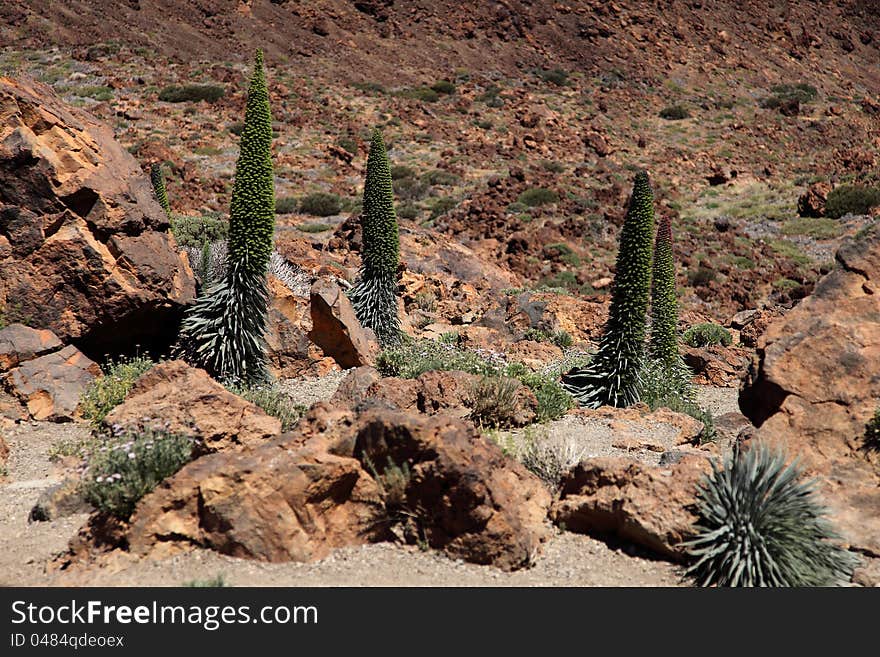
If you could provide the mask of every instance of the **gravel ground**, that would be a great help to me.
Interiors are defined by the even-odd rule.
[[[731,412],[740,412],[738,402],[739,388],[704,386],[697,386],[697,398],[698,404],[710,412],[713,417],[717,417],[723,414]]]
[[[5,433],[11,452],[7,465],[8,477],[0,482],[0,585],[176,586],[189,581],[211,579],[221,574],[229,585],[279,586],[680,586],[680,571],[671,564],[634,554],[629,546],[615,547],[587,536],[557,532],[544,547],[533,568],[508,574],[495,568],[469,564],[411,546],[381,544],[340,549],[319,562],[270,564],[231,558],[201,549],[162,560],[136,560],[124,554],[97,565],[52,572],[46,564],[63,550],[88,517],[84,513],[50,522],[28,523],[28,514],[41,492],[62,480],[63,470],[48,459],[51,445],[86,439],[90,433],[85,425],[32,423],[13,428]],[[651,463],[658,462],[662,450],[672,447],[675,430],[668,426],[601,419],[570,416],[530,432],[530,439],[573,441],[584,456],[627,455]],[[331,396],[347,372],[335,372],[317,380],[291,380],[281,384],[294,401],[307,406]],[[700,389],[700,401],[716,415],[736,409],[736,389]],[[613,446],[623,438],[655,446],[651,448],[627,449]],[[513,440],[524,440],[526,432],[508,434]]]
[[[319,401],[330,399],[344,378],[351,370],[331,371],[319,379],[289,379],[279,382],[280,389],[289,396],[294,403],[303,405],[307,408]]]

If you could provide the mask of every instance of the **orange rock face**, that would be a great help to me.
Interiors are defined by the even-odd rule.
[[[847,243],[837,254],[837,268],[818,283],[815,293],[769,327],[759,340],[752,376],[741,392],[740,403],[744,413],[760,427],[758,437],[783,448],[823,481],[822,492],[832,510],[832,519],[853,547],[880,557],[880,454],[864,444],[865,427],[880,399],[880,237],[876,229],[859,240]]]
[[[106,349],[169,341],[168,332],[185,303],[192,299],[195,289],[191,270],[177,250],[166,217],[133,157],[113,137],[112,131],[85,112],[65,105],[48,87],[0,77],[0,304],[13,308],[33,326],[50,329],[64,341],[79,339],[78,345]]]

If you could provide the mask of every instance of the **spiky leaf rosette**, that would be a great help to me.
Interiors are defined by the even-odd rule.
[[[178,352],[191,363],[205,369],[218,379],[245,384],[258,383],[267,379],[264,335],[268,300],[266,273],[272,247],[275,211],[273,170],[271,158],[271,121],[262,52],[257,50],[249,91],[231,204],[226,277],[208,290],[187,312],[181,327]]]
[[[397,301],[397,275],[399,263],[399,240],[398,227],[394,204],[390,166],[381,132],[376,128],[373,133],[369,152],[363,200],[362,223],[363,241],[362,262],[357,281],[350,295],[355,312],[362,325],[373,330],[382,345],[393,345],[400,340],[400,324]]]
[[[646,315],[651,283],[652,246],[654,225],[653,194],[647,172],[640,172],[636,176],[627,214],[621,233],[611,306],[597,353],[586,367],[574,369],[562,377],[563,386],[581,406],[596,408],[602,405],[628,406],[638,401],[639,374],[644,358],[644,344],[646,329]]]
[[[165,179],[160,164],[152,164],[150,171],[150,178],[153,190],[157,200],[169,218],[171,214],[170,204],[168,200]]]
[[[241,135],[239,156],[237,160],[230,212],[229,235],[229,259],[253,273],[265,274],[272,247],[275,221],[275,201],[273,167],[271,157],[271,143],[272,137],[271,118],[262,51],[258,50],[255,57],[254,69],[248,92],[244,125]]]
[[[696,561],[686,571],[701,586],[829,586],[848,581],[856,559],[834,542],[840,539],[825,518],[826,510],[815,500],[815,481],[801,481],[802,471],[794,464],[786,465],[785,456],[761,443],[745,451],[737,448],[721,468],[717,468],[703,483],[698,493],[699,520],[696,537],[685,544]]]
[[[266,358],[265,331],[268,294],[266,276],[255,273],[236,263],[230,265],[226,276],[208,289],[188,310],[182,322],[177,350],[188,361],[206,370],[214,377],[231,384],[255,384],[269,380]],[[262,312],[253,311],[262,308]]]

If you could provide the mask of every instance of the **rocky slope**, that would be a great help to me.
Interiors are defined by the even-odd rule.
[[[516,1],[477,3],[325,0],[319,3],[218,0],[63,4],[13,0],[1,8],[2,70],[37,76],[113,124],[116,134],[142,164],[167,162],[172,203],[179,212],[227,211],[248,56],[255,45],[268,49],[279,196],[299,197],[318,190],[342,196],[342,214],[318,221],[297,213],[282,216],[279,241],[307,241],[323,252],[333,240],[311,224],[324,223],[332,230],[357,206],[369,126],[383,125],[393,164],[412,168],[414,174],[398,183],[398,199],[407,223],[427,225],[469,246],[487,261],[497,262],[529,286],[542,284],[602,298],[606,289],[597,284],[612,273],[614,240],[634,167],[652,170],[662,211],[674,217],[683,299],[688,308],[725,320],[738,310],[802,298],[825,270],[840,236],[860,229],[861,221],[798,220],[796,197],[813,180],[871,179],[878,159],[878,119],[880,19],[872,2],[789,2],[775,10],[760,2],[575,2],[562,4]],[[227,93],[216,103],[168,103],[157,100],[163,86],[194,82],[222,85]],[[762,103],[778,84],[815,86],[816,95],[785,114]],[[537,206],[524,205],[521,194],[535,188],[546,188],[556,200]],[[663,107],[683,106],[691,118],[671,122],[657,116]],[[441,80],[454,85],[454,93],[424,96],[424,88]]]

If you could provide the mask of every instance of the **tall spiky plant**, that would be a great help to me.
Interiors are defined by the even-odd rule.
[[[686,572],[701,586],[829,586],[849,581],[856,559],[837,544],[839,538],[826,519],[826,510],[815,500],[815,481],[801,481],[802,471],[794,464],[787,465],[783,454],[772,450],[762,443],[744,451],[737,447],[721,468],[716,468],[699,489],[697,507],[699,515],[696,537],[685,544],[695,561]]]
[[[157,200],[169,218],[171,215],[171,209],[167,195],[165,177],[160,165],[155,163],[151,165],[150,174],[150,178],[153,190]]]
[[[228,263],[224,278],[214,285],[189,309],[182,324],[179,345],[180,353],[192,363],[205,369],[217,378],[234,383],[250,384],[268,379],[264,338],[268,298],[266,275],[274,233],[275,205],[271,143],[272,136],[271,119],[262,52],[257,50],[249,89],[231,202],[228,248]]]
[[[399,264],[399,240],[398,227],[394,204],[390,167],[383,138],[378,128],[372,133],[363,198],[362,225],[363,239],[362,262],[357,281],[351,293],[351,300],[358,319],[363,326],[372,329],[383,346],[393,345],[400,340],[400,326],[397,297],[397,276]]]
[[[653,194],[647,172],[641,172],[636,175],[625,222],[621,230],[613,292],[609,315],[597,353],[586,367],[574,369],[562,377],[563,386],[581,406],[596,408],[602,405],[627,406],[639,400],[640,372],[644,359],[644,344],[646,329],[646,316],[651,284],[652,243],[654,228]]]
[[[678,312],[676,292],[671,219],[663,216],[659,223],[654,246],[652,283],[651,290],[651,318],[650,339],[648,347],[648,360],[643,376],[648,386],[654,388],[659,384],[666,396],[674,395],[688,401],[695,401],[695,392],[691,382],[692,374],[680,355],[677,336]],[[649,394],[656,394],[657,390],[651,390]]]

